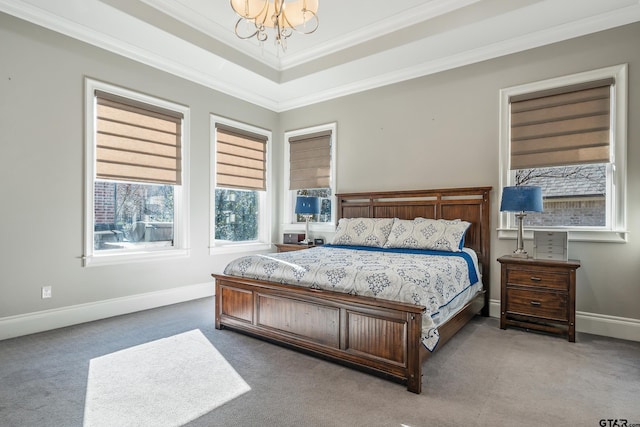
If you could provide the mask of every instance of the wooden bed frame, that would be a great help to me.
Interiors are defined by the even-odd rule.
[[[345,294],[217,274],[211,274],[216,279],[215,308],[215,325],[216,329],[229,328],[404,383],[411,392],[420,393],[422,386],[422,363],[430,354],[421,343],[421,326],[424,307],[411,304]],[[476,314],[488,315],[489,304],[490,242],[490,187],[477,187],[416,191],[355,193],[336,195],[339,218],[370,217],[412,219],[418,217],[438,219],[462,219],[472,223],[465,237],[465,245],[475,250],[478,256],[484,290],[454,316],[438,328],[440,336],[438,349]]]

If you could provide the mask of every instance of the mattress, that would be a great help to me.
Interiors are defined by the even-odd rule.
[[[426,311],[422,318],[422,343],[430,352],[435,349],[439,340],[438,327],[458,311],[482,289],[476,253],[467,248],[460,252],[421,251],[325,245],[300,251],[245,256],[231,261],[223,271],[227,275],[326,290],[416,304],[426,307]]]

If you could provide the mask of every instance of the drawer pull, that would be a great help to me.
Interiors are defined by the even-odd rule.
[[[537,301],[532,301],[529,303],[533,306],[541,306],[541,302]]]
[[[540,282],[542,280],[541,278],[532,276],[530,279],[532,281]]]

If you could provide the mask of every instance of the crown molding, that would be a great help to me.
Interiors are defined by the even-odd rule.
[[[380,87],[449,70],[468,65],[574,38],[640,21],[640,0],[637,4],[596,16],[545,29],[521,36],[469,50],[456,54],[421,63],[375,76],[368,79],[358,80],[348,84],[333,87],[330,89],[298,97],[293,97],[280,101],[278,111],[285,111]]]
[[[45,10],[23,0],[0,0],[0,10],[9,14],[65,35],[172,74],[275,112],[281,112],[400,82],[577,37],[631,23],[640,21],[640,1],[600,14],[535,31],[515,37],[502,37],[500,42],[489,43],[448,55],[435,56],[425,60],[414,55],[410,58],[400,54],[410,49],[419,51],[430,42],[422,40],[327,70],[308,75],[285,83],[275,82],[192,45],[185,46],[184,56],[174,57],[168,52],[156,52],[124,41]],[[399,56],[404,59],[403,66],[386,72]],[[158,31],[156,37],[174,37]],[[353,37],[365,37],[364,33]],[[177,39],[169,39],[175,44]]]
[[[469,6],[482,0],[432,0],[403,12],[386,18],[372,26],[353,31],[341,37],[330,40],[300,52],[289,52],[285,55],[279,57],[278,50],[265,50],[263,46],[248,40],[240,40],[228,28],[224,28],[193,10],[172,0],[139,0],[146,4],[188,25],[192,26],[202,33],[218,40],[235,49],[240,48],[254,59],[279,71],[287,70],[343,49],[358,45],[374,38],[379,37],[424,21]]]
[[[353,31],[343,36],[330,40],[304,52],[284,56],[280,60],[280,70],[290,69],[310,61],[333,53],[340,50],[352,47],[370,40],[442,15],[467,6],[477,3],[482,0],[442,0],[436,1],[432,0],[420,6],[386,18],[372,26]]]
[[[185,62],[172,59],[128,43],[122,40],[97,31],[23,1],[9,0],[0,0],[0,11],[6,13],[64,35],[147,65],[251,103],[278,112],[279,104],[277,98],[267,95],[277,93],[277,84],[255,74],[245,69],[212,54],[214,61],[211,68],[223,71],[214,74],[208,70],[203,71],[195,67],[189,66]],[[255,82],[255,84],[240,86],[234,81]]]
[[[242,42],[243,51],[254,59],[278,71],[281,69],[281,58],[275,54],[277,50],[272,52],[266,51],[257,43],[252,40],[241,40],[228,28],[223,28],[219,24],[208,19],[204,16],[191,9],[187,9],[183,4],[179,4],[174,0],[139,0],[146,4],[180,21],[186,25],[192,26],[196,29],[204,34],[221,42],[234,49],[238,49],[238,41]]]

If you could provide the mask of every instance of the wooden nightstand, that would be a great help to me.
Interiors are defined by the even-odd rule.
[[[275,245],[277,249],[277,252],[282,252],[295,251],[308,249],[316,246],[315,245],[291,244],[286,244],[276,243]]]
[[[548,332],[567,335],[570,342],[575,342],[575,315],[576,271],[581,265],[579,260],[557,261],[516,258],[509,256],[504,256],[498,259],[501,264],[501,310],[500,327],[505,330],[508,325]]]

